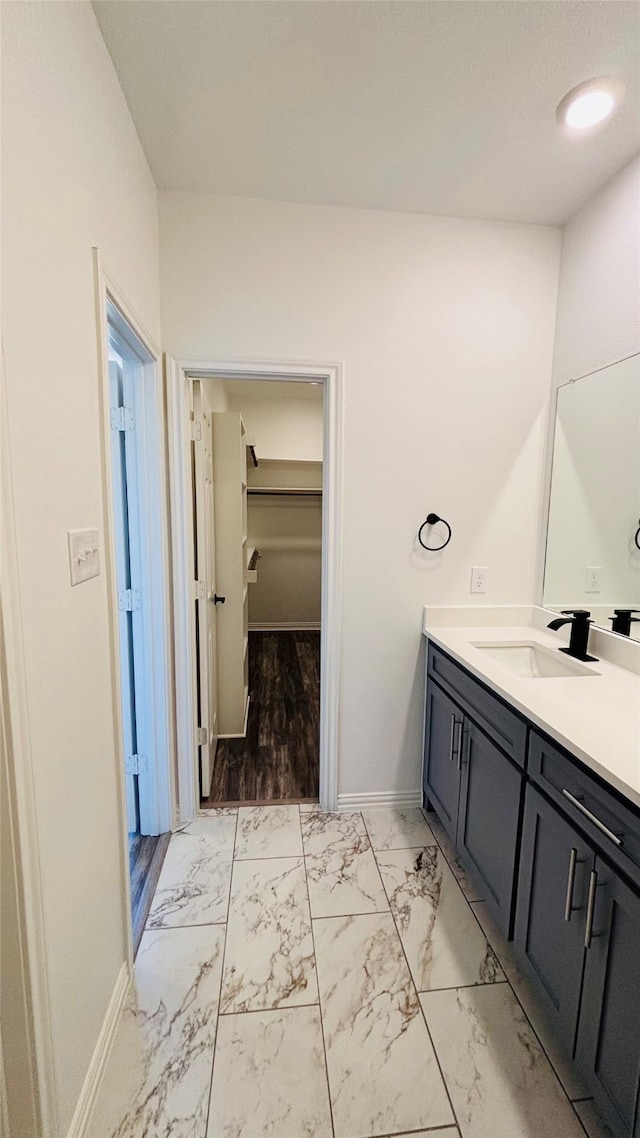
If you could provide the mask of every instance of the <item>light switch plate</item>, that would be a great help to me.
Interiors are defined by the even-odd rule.
[[[100,563],[98,543],[98,528],[68,530],[68,539],[71,585],[76,585],[100,574]]]

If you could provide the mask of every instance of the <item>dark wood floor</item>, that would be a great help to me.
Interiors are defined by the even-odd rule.
[[[293,801],[318,798],[319,781],[320,636],[318,631],[295,632],[249,632],[249,681],[250,703],[246,738],[219,741],[214,766],[210,796],[202,801],[203,806],[223,803]]]
[[[129,854],[134,955],[136,953],[141,939],[155,889],[160,873],[171,835],[167,833],[156,836],[145,836],[134,834],[129,834]]]

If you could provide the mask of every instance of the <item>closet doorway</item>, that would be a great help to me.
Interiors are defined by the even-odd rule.
[[[184,820],[207,808],[233,804],[320,801],[327,809],[336,809],[337,668],[339,657],[339,523],[341,456],[341,378],[338,366],[207,365],[167,361],[174,562],[174,598],[180,813]],[[210,410],[211,420],[216,603],[198,571],[199,526],[202,515],[195,475],[194,447],[199,446],[198,400]],[[216,640],[215,677],[199,642],[200,611],[215,609]],[[217,706],[216,741],[201,712],[215,687]],[[184,759],[195,738],[193,766]]]
[[[235,803],[314,802],[319,798],[320,696],[320,653],[322,590],[323,388],[322,383],[220,379],[195,381],[211,409],[213,464],[213,510],[219,603],[215,608],[217,628],[217,678],[212,686],[210,674],[204,686],[205,699],[217,688],[218,715],[217,746],[209,742],[207,762],[201,758],[201,806],[206,807]],[[203,515],[196,492],[196,531]]]

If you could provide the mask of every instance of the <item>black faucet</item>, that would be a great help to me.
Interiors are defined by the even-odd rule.
[[[640,623],[640,618],[632,615],[640,610],[614,609],[614,616],[608,618],[612,623],[612,631],[623,635],[630,636],[632,623]]]
[[[571,624],[570,645],[559,650],[579,660],[586,661],[594,661],[598,659],[588,654],[587,649],[588,645],[589,629],[591,622],[589,610],[563,610],[563,616],[551,621],[547,627],[556,630],[566,624]]]

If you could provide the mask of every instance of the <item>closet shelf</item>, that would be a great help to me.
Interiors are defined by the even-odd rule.
[[[248,495],[270,495],[285,496],[294,495],[321,496],[323,492],[322,488],[292,487],[261,487],[249,486],[248,491]]]

